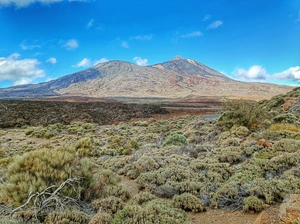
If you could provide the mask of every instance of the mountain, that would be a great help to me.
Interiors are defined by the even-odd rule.
[[[150,66],[141,66],[127,62],[116,60],[98,64],[88,69],[53,80],[39,84],[23,85],[0,89],[0,98],[37,98],[61,96],[109,97],[129,97],[142,98],[146,97],[171,98],[198,97],[205,96],[230,97],[237,97],[259,99],[269,98],[275,95],[286,93],[292,89],[292,87],[260,83],[248,83],[235,81],[211,68],[194,60],[186,59],[175,57],[170,61]]]

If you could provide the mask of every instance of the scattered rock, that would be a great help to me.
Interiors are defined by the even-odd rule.
[[[272,146],[272,142],[271,144],[268,140],[264,139],[259,139],[256,143],[256,144],[264,147],[265,148],[271,148]]]
[[[270,216],[266,211],[261,211],[263,212],[260,212],[253,224],[269,224],[271,223]]]
[[[283,112],[287,113],[291,107],[292,107],[295,102],[295,98],[289,97],[288,97],[284,99],[284,104],[282,105],[283,107]]]
[[[283,202],[285,202],[280,205],[279,212],[279,217],[282,222],[286,224],[300,223],[300,195],[298,194],[291,194],[287,196],[286,197]]]

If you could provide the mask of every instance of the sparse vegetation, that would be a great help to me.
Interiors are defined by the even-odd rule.
[[[150,119],[112,125],[99,125],[81,122],[2,130],[0,137],[0,216],[7,223],[28,222],[54,223],[64,222],[73,223],[189,223],[185,211],[204,212],[206,207],[233,210],[239,209],[246,212],[252,210],[258,212],[263,209],[264,205],[282,201],[287,194],[300,193],[299,169],[300,153],[300,139],[298,119],[299,115],[295,111],[283,114],[279,103],[284,102],[285,96],[279,96],[267,101],[257,103],[238,101],[226,101],[222,116],[217,120],[205,120],[198,116],[188,116],[175,120],[158,120]],[[137,195],[130,195],[126,185],[120,184],[123,178],[128,178],[137,183],[140,191]],[[13,219],[7,215],[13,214]]]

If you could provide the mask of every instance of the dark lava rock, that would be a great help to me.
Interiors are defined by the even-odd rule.
[[[84,103],[86,102],[60,102],[38,101],[20,101],[0,100],[0,128],[20,127],[28,125],[33,126],[38,126],[40,125],[45,126],[49,124],[59,123],[66,124],[70,124],[71,122],[78,121],[94,123],[101,125],[111,124],[118,121],[124,121],[129,120],[132,118],[141,118],[150,117],[151,114],[165,114],[169,112],[159,106],[155,105],[130,104],[116,103],[92,102]]]

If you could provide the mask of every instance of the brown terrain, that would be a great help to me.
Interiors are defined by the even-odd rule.
[[[187,115],[208,115],[218,113],[221,105],[219,100],[205,99],[201,102],[190,101],[190,102],[179,101],[171,104],[165,103],[162,105],[125,104],[117,102],[104,102],[104,99],[88,98],[69,98],[57,98],[53,101],[46,100],[44,101],[0,101],[0,128],[10,128],[14,127],[46,125],[50,124],[59,123],[68,124],[74,121],[80,121],[96,123],[102,125],[123,122],[130,123],[139,120],[158,120],[162,119],[167,120],[172,120],[179,119]],[[245,213],[242,211],[230,211],[209,209],[205,212],[201,213],[195,213],[189,212],[188,217],[191,223],[196,224],[253,224],[259,214],[253,212]],[[139,191],[136,181],[122,176],[122,185],[126,187],[131,194],[131,197],[135,196]],[[279,223],[278,213],[279,205],[274,205],[265,209],[269,217],[269,223]],[[25,139],[32,147],[40,145],[46,145],[50,143],[50,140],[31,137]],[[16,142],[24,142],[25,135],[22,129],[18,132],[16,128],[15,131],[7,133]],[[2,135],[3,139],[8,136]]]

